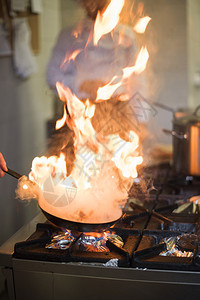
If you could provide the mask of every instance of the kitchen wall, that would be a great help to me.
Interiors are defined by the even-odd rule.
[[[194,110],[200,103],[200,36],[198,28],[200,28],[200,0],[143,0],[146,13],[152,17],[146,36],[147,43],[150,54],[148,68],[150,76],[148,81],[149,87],[149,99],[165,105],[176,110],[182,108],[187,108]],[[157,107],[157,115],[150,120],[150,132],[153,132],[155,142],[162,143],[171,143],[171,137],[165,135],[162,131],[163,128],[172,129],[172,113]]]
[[[43,10],[40,16],[40,38],[41,48],[39,54],[35,55],[36,62],[38,67],[37,73],[25,80],[18,78],[14,70],[13,65],[12,57],[0,57],[0,152],[2,152],[7,162],[8,167],[22,174],[28,174],[30,170],[32,160],[35,156],[39,156],[45,153],[47,137],[46,128],[47,120],[51,119],[53,114],[53,104],[54,96],[47,85],[45,77],[46,67],[51,51],[61,27],[61,5],[60,0],[42,0]],[[15,191],[17,180],[6,174],[0,181],[0,244],[10,236],[22,225],[32,218],[38,212],[37,204],[33,201],[29,204],[22,203],[15,198]]]
[[[70,0],[61,0],[61,17],[62,27],[65,28],[70,28],[76,25],[79,20],[84,17],[85,12],[84,12],[83,8],[79,5],[78,1]]]
[[[143,0],[145,11],[152,19],[148,27],[146,38],[148,48],[150,56],[148,66],[149,78],[148,76],[149,94],[149,100],[153,102],[157,102],[175,110],[181,108],[188,106],[188,68],[187,45],[187,13],[186,0]],[[172,130],[172,121],[173,113],[156,107],[157,112],[156,116],[150,119],[150,135],[152,132],[156,143],[171,143],[171,137],[164,134],[162,130],[164,128]]]

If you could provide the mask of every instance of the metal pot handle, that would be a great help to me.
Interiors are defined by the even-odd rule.
[[[170,131],[172,130],[163,129],[163,132],[167,134],[169,134],[176,137],[176,138],[181,139],[187,139],[188,137],[188,135],[186,134],[180,134],[176,133],[174,130]]]
[[[197,116],[197,113],[200,108],[200,105],[198,105],[193,113],[193,115]]]

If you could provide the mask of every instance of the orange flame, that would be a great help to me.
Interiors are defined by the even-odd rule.
[[[104,86],[97,89],[97,96],[95,102],[99,102],[105,100],[109,100],[117,89],[118,88],[122,85],[124,80],[130,77],[133,73],[138,74],[142,73],[145,69],[148,61],[149,55],[146,47],[142,47],[137,57],[135,65],[131,67],[127,67],[123,69],[123,75],[121,79],[118,83],[114,84],[112,84],[117,78],[117,76],[114,76],[110,82]],[[122,101],[125,101],[129,99],[128,97],[121,97]]]
[[[135,32],[142,34],[145,32],[147,26],[151,19],[149,16],[145,16],[147,17],[140,18],[137,22],[133,29],[134,29]]]
[[[110,82],[106,85],[102,87],[98,88],[97,92],[97,96],[95,102],[100,102],[98,101],[106,100],[110,99],[116,90],[117,88],[121,86],[121,81],[115,84],[112,84],[113,82],[117,77],[118,76],[114,76]]]
[[[61,100],[66,102],[67,106],[70,116],[70,118],[66,118],[66,122],[71,129],[74,130],[75,134],[75,140],[74,144],[75,148],[77,148],[79,144],[80,145],[84,144],[88,139],[91,144],[91,146],[95,147],[96,142],[94,140],[93,136],[95,135],[95,131],[92,125],[91,120],[95,112],[95,105],[91,104],[89,100],[86,101],[85,104],[77,98],[75,94],[73,94],[69,88],[65,86],[58,82],[57,81],[56,85],[58,92],[59,95]]]
[[[66,121],[67,115],[66,110],[64,105],[63,115],[64,116],[60,119],[56,121],[55,129],[57,130],[64,126],[64,125]]]
[[[45,178],[50,175],[54,178],[59,174],[58,176],[60,177],[66,176],[67,172],[66,168],[66,164],[65,157],[63,153],[61,153],[59,157],[55,156],[51,156],[48,158],[44,156],[40,157],[35,157],[32,162],[32,168],[30,173],[29,174],[29,179],[36,182],[40,185],[40,182],[44,180],[44,178]]]
[[[119,16],[124,5],[125,0],[111,0],[111,1],[106,10],[102,13],[98,12],[95,23],[94,28],[94,32],[93,39],[94,45],[97,45],[98,42],[102,36],[110,32],[115,28],[119,21]]]
[[[71,61],[69,60],[73,60],[74,61],[77,56],[82,50],[83,49],[78,49],[76,50],[70,55],[68,60]]]
[[[107,238],[109,235],[114,234],[114,231],[110,232],[111,231],[105,231],[101,232],[84,232],[85,237],[86,236],[90,236],[98,238],[102,238],[103,237]]]
[[[129,77],[134,73],[138,74],[143,72],[145,70],[149,56],[148,52],[146,47],[142,47],[138,55],[136,60],[136,64],[132,67],[128,67],[123,69],[123,79],[125,79]]]
[[[83,49],[78,49],[74,51],[70,54],[67,53],[64,60],[60,66],[61,69],[67,61],[68,63],[69,61],[72,60],[74,61],[77,56]]]
[[[135,132],[131,131],[130,130],[129,136],[129,140],[127,143],[118,136],[118,143],[122,143],[123,147],[116,152],[112,159],[117,167],[122,173],[125,178],[136,178],[137,176],[137,165],[140,165],[143,161],[143,160],[142,156],[137,156],[135,152],[139,145],[139,140],[138,136]]]

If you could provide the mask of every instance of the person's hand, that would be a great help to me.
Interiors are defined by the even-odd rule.
[[[5,160],[1,152],[0,153],[0,177],[3,177],[5,173],[3,172],[8,170],[7,169],[7,168]]]

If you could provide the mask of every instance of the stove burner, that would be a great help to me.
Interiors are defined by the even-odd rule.
[[[177,246],[179,250],[184,251],[193,251],[195,250],[198,239],[197,235],[193,234],[184,234],[184,235],[180,237],[177,243]]]
[[[167,248],[167,250],[161,253],[160,254],[160,255],[165,256],[185,257],[193,257],[194,253],[194,249],[187,250],[181,249],[178,246],[178,242],[179,244],[180,239],[182,239],[182,236],[178,236],[174,237],[166,238],[163,240],[166,244]]]
[[[51,237],[51,242],[46,244],[45,247],[47,249],[68,249],[71,245],[75,238],[71,233],[71,231],[67,230],[67,231],[56,234],[53,234],[52,239]]]

